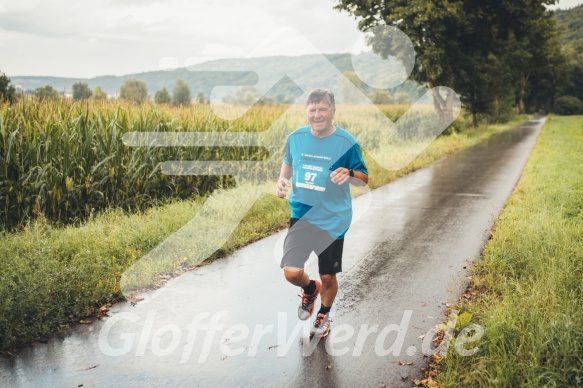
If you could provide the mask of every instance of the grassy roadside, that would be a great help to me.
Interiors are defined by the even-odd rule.
[[[31,223],[24,231],[0,236],[0,298],[3,302],[0,306],[0,350],[12,348],[26,342],[45,337],[53,333],[67,331],[68,324],[96,312],[102,305],[122,298],[119,285],[121,274],[137,260],[146,254],[194,217],[205,199],[176,201],[138,214],[126,215],[117,210],[109,210],[94,216],[82,226],[57,229],[40,219]],[[370,188],[378,187],[447,155],[475,144],[528,118],[524,116],[503,125],[467,129],[460,133],[438,138],[418,157],[405,168],[399,171],[386,171],[365,155],[371,176]],[[285,226],[289,213],[287,203],[271,195],[263,195],[255,204],[231,237],[215,257],[232,251],[259,238],[263,237]],[[160,285],[168,276],[173,276],[192,267],[186,266],[178,269],[169,268],[172,272],[152,279],[152,286]],[[238,187],[243,195],[248,188]],[[234,204],[225,204],[226,209]]]
[[[453,345],[449,347],[448,356],[432,366],[437,375],[426,385],[458,386],[583,386],[583,167],[583,120],[581,116],[561,117],[551,116],[544,127],[517,187],[496,223],[492,238],[484,250],[482,259],[474,263],[471,272],[471,283],[462,302],[451,307],[467,315],[464,324],[458,319],[457,331],[469,323],[481,325],[485,331],[480,340],[472,343],[470,348],[479,346],[479,352],[471,356],[460,356]]]

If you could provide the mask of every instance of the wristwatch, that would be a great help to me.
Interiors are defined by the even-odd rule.
[[[349,175],[350,177],[354,177],[354,170],[350,169],[349,170]]]

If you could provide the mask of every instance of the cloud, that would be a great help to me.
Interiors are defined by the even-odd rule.
[[[7,73],[18,75],[53,75],[87,77],[105,74],[119,75],[157,69],[160,59],[166,57],[176,58],[180,67],[184,65],[187,58],[209,55],[247,56],[263,43],[262,55],[271,55],[268,46],[280,55],[283,51],[293,55],[311,52],[303,49],[300,41],[294,42],[294,37],[276,32],[287,27],[298,30],[324,52],[338,52],[350,31],[356,32],[356,22],[334,10],[332,2],[297,1],[293,2],[274,2],[270,0],[249,0],[245,2],[235,2],[231,0],[172,0],[163,2],[147,0],[94,0],[90,2],[75,2],[62,0],[22,1],[3,4],[0,9],[0,30],[4,31],[1,46],[18,55],[3,58],[0,64]],[[266,46],[265,40],[271,36],[271,42]]]

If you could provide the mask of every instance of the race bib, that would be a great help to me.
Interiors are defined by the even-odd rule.
[[[323,192],[326,191],[326,187],[329,177],[328,160],[321,160],[314,158],[301,157],[298,164],[298,167],[295,172],[295,185],[299,188]]]

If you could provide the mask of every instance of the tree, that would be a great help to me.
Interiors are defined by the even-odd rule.
[[[141,80],[135,79],[131,79],[125,81],[120,90],[120,98],[133,103],[140,104],[147,98],[147,86],[145,82]]]
[[[93,92],[92,95],[92,99],[98,101],[102,101],[107,100],[108,97],[106,93],[100,87],[96,87]]]
[[[189,106],[191,103],[191,93],[189,88],[187,84],[183,81],[179,79],[176,84],[173,91],[173,104],[179,106]]]
[[[15,98],[15,89],[11,84],[10,86],[11,80],[4,73],[0,72],[0,101],[5,100],[10,102],[14,102]]]
[[[254,104],[260,97],[260,93],[255,87],[251,86],[244,86],[236,92],[236,103],[246,106],[250,106]]]
[[[200,91],[197,95],[197,102],[200,104],[205,104],[206,102],[204,92]]]
[[[554,113],[561,115],[579,115],[583,114],[583,102],[576,97],[572,96],[562,96],[557,98],[554,105]]]
[[[540,32],[541,27],[548,33],[555,27],[550,23],[546,23],[549,13],[544,5],[553,4],[556,0],[504,0],[493,2],[481,2],[470,0],[447,1],[431,0],[338,0],[337,9],[348,11],[359,21],[359,28],[364,31],[376,26],[385,25],[398,28],[410,38],[415,50],[416,64],[412,78],[432,88],[442,85],[455,90],[474,114],[489,111],[496,102],[500,102],[508,91],[513,92],[519,77],[508,61],[507,54],[518,46],[507,43],[513,35],[528,55],[539,59],[549,53],[534,53],[535,46],[542,43],[536,39],[548,39],[552,34]],[[385,58],[395,52],[403,57],[407,51],[403,49],[404,42],[394,41],[383,35],[384,30],[380,29],[370,42],[374,51]],[[453,92],[442,95],[434,89],[434,103],[443,120],[452,119]]]
[[[369,95],[369,99],[375,104],[390,104],[391,102],[391,97],[389,92],[385,90],[375,89]]]
[[[411,103],[411,99],[409,95],[405,92],[397,92],[393,97],[393,99],[394,103],[399,104],[409,104]]]
[[[34,95],[37,99],[41,101],[44,100],[57,100],[61,97],[58,91],[54,90],[52,86],[48,85],[46,86],[37,88],[35,91]]]
[[[91,89],[90,89],[88,84],[86,83],[85,83],[78,82],[73,84],[72,88],[73,92],[73,99],[76,101],[83,99],[87,99],[91,97],[92,93]]]
[[[562,29],[560,36],[563,44],[561,47],[567,63],[567,70],[563,73],[564,77],[560,82],[559,89],[556,96],[574,96],[583,101],[583,23],[580,22],[583,20],[583,5],[567,10],[557,10],[555,14],[557,23],[561,25]]]
[[[168,91],[165,87],[161,90],[158,90],[155,95],[155,103],[160,104],[167,104],[171,102],[172,101]]]

